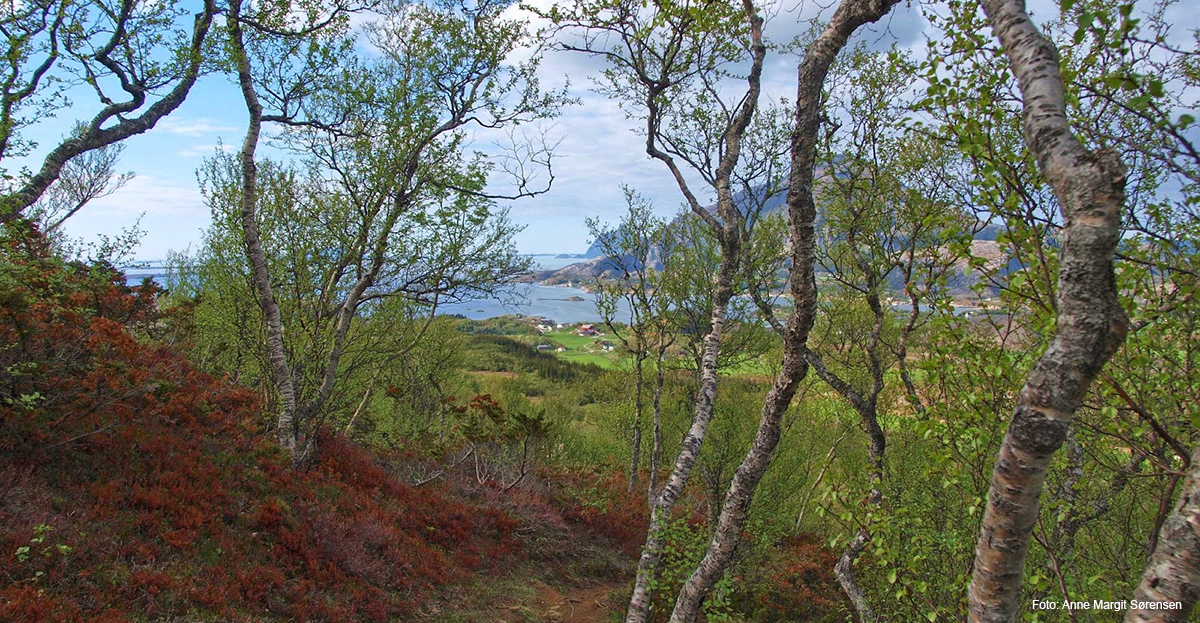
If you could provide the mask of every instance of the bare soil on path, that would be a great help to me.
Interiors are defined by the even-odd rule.
[[[612,615],[618,608],[615,597],[626,586],[622,583],[616,583],[576,589],[563,593],[541,582],[535,582],[537,591],[532,605],[534,609],[545,613],[546,621],[556,623],[606,623],[612,619]]]
[[[609,623],[614,620],[622,605],[620,597],[623,590],[627,588],[625,583],[606,583],[561,591],[535,578],[531,583],[532,594],[525,596],[517,603],[505,602],[494,605],[495,623]]]

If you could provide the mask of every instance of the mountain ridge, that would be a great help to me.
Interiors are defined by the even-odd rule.
[[[584,254],[558,254],[559,258],[579,258],[583,260],[555,269],[534,270],[519,278],[520,282],[548,285],[571,285],[591,283],[611,276],[621,263],[637,263],[637,259],[629,257],[618,259],[607,256],[603,251],[603,241],[599,238],[592,242]],[[972,227],[971,255],[985,259],[985,268],[998,270],[1003,274],[1022,269],[1020,264],[1003,266],[1003,249],[997,240],[1002,230],[998,225],[976,221]],[[951,291],[956,295],[968,295],[978,278],[972,272],[968,260],[960,259],[954,265],[956,275],[952,278]],[[786,208],[786,188],[778,191],[759,203],[758,215],[762,218],[784,212]],[[734,200],[742,210],[743,214],[747,213],[751,204],[749,192],[743,191],[735,195]],[[669,222],[669,226],[676,226],[691,213],[685,212],[679,214]],[[824,221],[822,211],[818,208],[817,227],[821,227]],[[704,208],[714,215],[717,207],[713,204]],[[892,290],[902,289],[904,284],[892,284]],[[652,250],[650,256],[655,258],[659,255]],[[655,263],[661,265],[656,258]]]

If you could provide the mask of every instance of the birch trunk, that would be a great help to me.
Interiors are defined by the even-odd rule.
[[[761,75],[766,49],[762,41],[762,20],[750,0],[743,0],[742,4],[751,25],[752,63],[747,75],[748,88],[721,138],[723,151],[714,173],[715,188],[717,195],[717,218],[700,205],[672,156],[658,147],[656,140],[661,112],[658,96],[665,86],[656,83],[647,95],[647,154],[665,164],[672,173],[694,214],[708,225],[717,239],[722,252],[715,285],[710,328],[704,339],[699,365],[699,387],[696,396],[692,423],[680,446],[680,450],[670,477],[652,506],[647,538],[640,558],[634,587],[625,619],[626,623],[647,623],[653,583],[665,543],[664,532],[674,507],[691,477],[713,413],[718,380],[717,363],[728,306],[733,294],[733,286],[740,269],[743,219],[730,187],[730,178],[739,160],[742,142],[756,109],[761,86]]]
[[[637,491],[642,435],[642,421],[644,376],[643,372],[644,366],[644,357],[640,349],[635,355],[635,393],[633,427],[631,459],[629,477],[628,491],[631,496]]]
[[[808,373],[807,340],[815,318],[817,292],[814,273],[815,251],[815,204],[812,191],[816,153],[817,130],[821,111],[821,95],[829,68],[851,34],[861,25],[876,21],[886,14],[899,0],[849,0],[841,5],[821,34],[809,47],[799,70],[795,131],[792,137],[792,158],[787,201],[793,265],[789,285],[795,303],[784,332],[784,355],[781,370],[764,404],[757,433],[751,448],[735,473],[724,502],[713,538],[703,559],[681,589],[670,619],[670,623],[690,623],[697,618],[703,602],[726,571],[738,544],[756,488],[769,464],[781,435],[782,420],[800,383]],[[761,42],[762,21],[747,3],[756,42]]]
[[[878,421],[878,399],[884,388],[883,367],[878,347],[882,334],[884,315],[877,292],[873,284],[867,299],[876,319],[874,330],[866,348],[873,383],[866,394],[861,393],[825,365],[824,360],[812,350],[807,353],[809,362],[820,378],[851,404],[868,436],[868,448],[869,492],[863,503],[864,507],[873,510],[879,507],[883,500],[881,485],[884,474],[884,458],[886,450],[886,436]],[[834,569],[835,577],[857,613],[859,621],[870,622],[877,618],[861,588],[857,584],[852,567],[870,539],[869,524],[865,521],[859,531],[843,551]]]
[[[650,459],[649,476],[649,483],[647,491],[648,499],[648,506],[652,506],[659,493],[659,471],[661,467],[662,443],[661,416],[661,399],[664,383],[663,361],[665,353],[665,349],[660,348],[657,356],[655,388],[652,400],[653,418],[653,445]]]
[[[1127,610],[1124,623],[1183,623],[1190,620],[1189,616],[1200,597],[1200,447],[1193,451],[1192,460],[1177,505],[1159,530],[1157,545],[1150,558],[1134,597],[1136,602],[1179,602],[1182,608],[1170,610],[1153,610],[1148,608],[1134,607]]]
[[[869,538],[868,534],[864,531],[860,531],[843,551],[834,568],[834,574],[839,584],[849,600],[857,616],[857,620],[863,623],[872,623],[878,619],[866,596],[857,583],[853,567],[855,561],[865,548]]]
[[[407,202],[405,199],[398,199],[391,212],[386,217],[380,233],[373,242],[372,258],[367,270],[355,283],[337,309],[333,338],[325,358],[322,381],[313,398],[297,410],[299,415],[294,422],[297,433],[296,438],[298,442],[303,439],[304,443],[296,448],[293,457],[293,463],[298,466],[307,464],[314,456],[318,434],[324,421],[326,404],[333,393],[338,371],[352,324],[364,294],[376,281],[385,261],[388,248],[387,237]],[[305,419],[311,419],[312,423],[305,427]],[[307,434],[301,434],[302,426],[307,430]]]
[[[1025,139],[1061,206],[1064,222],[1057,295],[1058,323],[1052,342],[1029,373],[998,456],[977,548],[969,597],[969,621],[983,623],[1007,623],[1015,621],[1019,609],[1023,567],[1038,514],[1039,499],[1051,457],[1063,443],[1072,418],[1092,381],[1125,338],[1128,320],[1118,301],[1112,259],[1120,234],[1120,217],[1125,201],[1125,169],[1114,151],[1088,151],[1074,136],[1065,113],[1065,94],[1056,50],[1031,21],[1022,0],[983,0],[982,5],[1009,60],[1023,97]]]
[[[665,543],[664,532],[674,507],[687,484],[693,470],[709,424],[711,420],[717,387],[717,358],[728,305],[733,293],[733,283],[737,270],[738,255],[723,254],[719,270],[710,331],[705,337],[699,388],[696,397],[692,424],[680,447],[680,451],[670,477],[652,506],[647,539],[640,558],[634,587],[626,617],[626,623],[647,623],[652,595],[651,587]],[[726,192],[726,200],[732,204],[732,199]]]
[[[671,153],[660,148],[662,108],[661,96],[671,81],[653,79],[643,73],[638,77],[646,88],[646,151],[649,156],[665,164],[671,172],[694,215],[703,221],[716,237],[721,249],[721,257],[715,283],[710,328],[705,337],[698,367],[699,387],[696,396],[692,423],[680,446],[680,451],[669,479],[652,505],[647,539],[640,558],[634,587],[625,619],[626,623],[644,623],[648,620],[652,586],[665,543],[664,532],[674,507],[691,477],[713,413],[718,378],[717,371],[718,356],[728,307],[740,268],[744,219],[733,198],[730,179],[739,161],[743,139],[756,110],[761,87],[761,77],[766,48],[762,41],[762,21],[751,0],[741,0],[750,28],[751,65],[747,74],[747,92],[740,100],[721,135],[720,158],[713,170],[712,182],[717,195],[717,216],[713,215],[700,204]],[[689,19],[685,28],[695,26]]]
[[[242,174],[241,218],[246,252],[257,299],[265,318],[267,330],[267,349],[272,377],[280,398],[279,413],[277,421],[277,438],[280,445],[295,459],[298,430],[296,418],[297,408],[294,386],[286,354],[280,310],[274,295],[257,222],[257,169],[255,154],[261,128],[263,110],[256,93],[244,42],[244,37],[240,21],[241,2],[231,2],[229,12],[229,41],[235,60],[239,83],[249,116],[249,123],[240,154]]]

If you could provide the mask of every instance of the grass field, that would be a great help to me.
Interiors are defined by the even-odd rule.
[[[567,349],[563,352],[553,352],[560,359],[581,364],[594,364],[606,369],[632,369],[632,360],[629,355],[614,351],[604,352],[598,346],[598,342],[607,341],[619,348],[620,340],[610,333],[599,336],[580,336],[572,331],[562,330],[543,334],[544,337]],[[757,359],[743,362],[731,367],[722,369],[721,374],[733,376],[773,376],[777,370],[779,360],[772,360],[770,354]]]
[[[544,337],[552,340],[571,350],[585,351],[599,340],[605,340],[616,343],[617,339],[607,336],[596,337],[594,336],[581,336],[569,331],[563,330],[543,334]]]
[[[622,367],[619,362],[619,358],[610,354],[606,354],[566,351],[568,352],[555,353],[560,359],[584,365],[589,364],[593,364],[605,369],[617,369]]]
[[[615,337],[606,335],[598,336],[580,336],[571,331],[562,330],[544,334],[544,337],[567,349],[563,352],[554,352],[559,358],[576,363],[585,364],[591,363],[607,369],[614,369],[620,367],[619,362],[623,357],[614,351],[610,352],[602,351],[598,346],[598,341],[608,341],[614,345],[618,343]]]

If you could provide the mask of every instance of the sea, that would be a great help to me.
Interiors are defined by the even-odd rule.
[[[597,308],[595,294],[576,287],[534,284],[516,284],[493,297],[461,302],[440,304],[437,314],[454,315],[476,320],[480,320],[509,315],[519,315],[545,318],[563,324],[604,322]],[[150,277],[161,285],[165,285],[166,269],[161,262],[146,262],[122,269],[131,283]],[[581,260],[577,257],[533,256],[536,267],[542,270],[553,270]],[[629,323],[631,314],[628,301],[620,300],[614,321]],[[954,309],[956,315],[970,316],[986,312],[974,306],[961,306]],[[905,314],[911,309],[906,303],[896,302],[892,309]]]
[[[456,315],[477,320],[517,314],[547,318],[562,324],[603,322],[596,306],[596,295],[579,288],[563,286],[547,286],[535,284],[518,284],[501,293],[497,297],[440,305],[437,314]],[[122,268],[131,284],[149,277],[161,285],[166,285],[166,268],[162,262],[149,261]],[[533,259],[537,268],[543,270],[554,270],[582,260],[577,257],[566,257],[534,255]],[[618,307],[616,321],[629,322],[630,308],[623,300]]]
[[[597,310],[595,294],[578,288],[562,286],[547,286],[534,283],[515,286],[510,292],[505,293],[507,300],[485,299],[439,306],[438,314],[459,315],[472,319],[483,319],[512,314],[543,317],[562,324],[581,323],[598,323],[603,320]],[[621,300],[615,320],[628,323],[630,311],[627,303]]]

